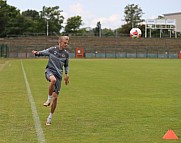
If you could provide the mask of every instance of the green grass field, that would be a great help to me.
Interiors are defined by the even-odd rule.
[[[35,104],[45,139],[46,143],[167,143],[180,143],[181,133],[181,61],[176,59],[83,59],[70,59],[70,83],[67,87],[62,83],[62,90],[58,102],[57,108],[53,116],[52,125],[48,127],[44,125],[49,112],[50,108],[43,107],[42,104],[47,98],[48,88],[48,83],[44,76],[44,72],[47,59],[0,59],[0,89],[1,93],[0,98],[0,143],[38,143],[38,139],[30,102],[28,96],[27,89],[23,74],[21,62],[22,61],[30,88]],[[163,140],[162,137],[170,128],[179,136],[179,140]]]

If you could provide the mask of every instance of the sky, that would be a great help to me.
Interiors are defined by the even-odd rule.
[[[9,5],[13,6],[22,11],[25,11],[29,9],[31,10],[42,11],[43,6],[50,7],[59,6],[61,11],[62,10],[63,10],[62,15],[64,16],[65,20],[66,23],[66,19],[78,15],[82,17],[83,23],[82,27],[88,27],[95,28],[99,20],[102,28],[106,28],[115,29],[121,27],[124,23],[124,9],[127,5],[131,4],[138,5],[142,10],[144,14],[143,14],[142,18],[145,19],[151,19],[156,18],[161,15],[171,13],[181,12],[181,0],[127,0],[6,0],[8,4]]]

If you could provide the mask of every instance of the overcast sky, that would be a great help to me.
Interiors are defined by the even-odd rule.
[[[64,13],[62,13],[65,18],[65,20],[73,16],[77,16],[77,15],[81,16],[84,24],[82,27],[92,27],[92,28],[96,27],[97,22],[100,21],[102,26],[102,28],[109,28],[114,29],[119,27],[124,23],[123,18],[124,20],[124,8],[129,4],[134,4],[139,6],[142,10],[144,14],[142,18],[147,19],[153,18],[157,18],[160,15],[171,13],[181,12],[181,0],[128,0],[7,0],[7,4],[14,6],[18,9],[22,11],[24,11],[28,9],[39,11],[41,11],[43,7],[44,6],[48,7],[59,6],[61,11],[62,9]]]

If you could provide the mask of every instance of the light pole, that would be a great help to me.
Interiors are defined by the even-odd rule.
[[[46,24],[47,28],[47,37],[49,34],[49,19],[51,18],[47,17],[46,18],[47,26]]]
[[[48,35],[48,26],[49,28],[48,19],[47,21],[47,37]]]
[[[97,22],[98,34],[98,35],[100,38],[102,33],[100,32],[102,32],[101,29],[101,25],[100,21],[98,22]]]

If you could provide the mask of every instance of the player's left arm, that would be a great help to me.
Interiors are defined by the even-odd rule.
[[[69,83],[69,75],[67,74],[66,73],[64,79],[65,85],[68,85]]]
[[[65,71],[65,74],[64,81],[67,86],[69,82],[69,55],[67,53],[67,57],[65,61],[64,67]]]

